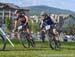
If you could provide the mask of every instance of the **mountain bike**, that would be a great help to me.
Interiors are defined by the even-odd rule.
[[[18,36],[19,35],[19,39],[23,46],[23,47],[30,47],[30,43],[32,44],[33,47],[35,44],[34,44],[34,40],[33,39],[30,39],[28,38],[29,37],[26,31],[24,31],[23,29],[19,32]],[[14,47],[14,45],[6,34],[2,29],[2,28],[0,28],[0,51],[2,51],[5,50],[6,47],[6,40],[8,40],[8,41],[12,45],[12,47]],[[28,41],[30,41],[28,42]],[[29,43],[29,42],[31,42]],[[33,41],[32,40],[33,40]],[[34,44],[34,45],[33,44]]]
[[[59,36],[57,33],[57,39],[59,40],[56,40],[55,36],[51,30],[50,28],[47,32],[48,39],[49,41],[49,46],[52,47],[50,48],[55,50],[60,49],[61,43],[60,45]],[[51,27],[54,25],[50,26]]]
[[[59,49],[61,45],[59,39],[59,34],[57,34],[57,37],[58,41],[57,41],[53,32],[53,28],[55,28],[55,24],[51,25],[49,25],[45,22],[43,22],[43,26],[42,30],[46,30],[45,31],[47,35],[49,46],[52,48],[50,49],[55,49],[55,51],[58,47]],[[57,32],[57,29],[56,30]]]
[[[11,41],[6,34],[2,29],[1,27],[0,30],[0,51],[1,51],[5,50],[6,46],[6,38],[10,44],[14,47],[14,45]]]
[[[19,33],[19,39],[24,48],[30,48],[30,44],[33,48],[35,46],[35,42],[32,37],[30,37],[28,33],[26,31],[24,26],[20,26],[18,27]]]

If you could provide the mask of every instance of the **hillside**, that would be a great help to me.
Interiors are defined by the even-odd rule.
[[[58,8],[50,7],[42,5],[38,6],[30,6],[26,8],[29,8],[30,10],[29,14],[32,15],[36,15],[34,14],[38,15],[43,11],[44,11],[51,14],[51,13],[58,14],[73,14],[75,12],[68,10],[60,9]]]

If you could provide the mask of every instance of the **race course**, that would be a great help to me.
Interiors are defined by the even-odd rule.
[[[13,42],[15,46],[14,48],[8,43],[7,43],[5,51],[0,51],[0,57],[75,57],[75,43],[73,42],[67,42],[63,43],[62,41],[61,45],[61,49],[59,50],[53,50],[49,47],[47,42],[43,43],[40,41],[36,41],[36,47],[32,48],[34,47],[28,48],[23,48],[23,46],[19,43],[20,42],[16,40],[14,41],[13,39]]]

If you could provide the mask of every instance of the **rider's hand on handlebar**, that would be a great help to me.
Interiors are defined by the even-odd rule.
[[[13,29],[12,32],[16,32],[16,29]]]

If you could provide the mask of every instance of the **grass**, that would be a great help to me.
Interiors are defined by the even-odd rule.
[[[51,50],[51,48],[49,47],[47,42],[43,43],[40,41],[36,42],[36,44],[37,44],[35,48],[31,47],[32,48],[23,48],[23,47],[19,42],[15,40],[14,42],[13,40],[15,47],[14,48],[8,43],[7,43],[5,51],[0,51],[0,57],[75,57],[75,43],[73,42],[61,43],[62,45],[60,50]]]

